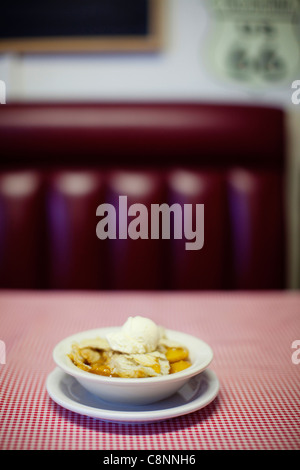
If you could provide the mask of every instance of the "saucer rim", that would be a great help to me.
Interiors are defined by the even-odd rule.
[[[140,410],[135,411],[131,409],[130,411],[110,410],[99,408],[93,408],[86,404],[73,401],[71,397],[63,393],[58,387],[61,380],[66,377],[70,380],[76,380],[76,378],[64,372],[58,366],[49,373],[46,382],[46,388],[49,396],[55,403],[68,410],[78,414],[110,422],[130,423],[162,421],[163,420],[185,415],[201,409],[210,404],[217,396],[219,392],[220,386],[219,380],[215,372],[208,368],[196,375],[189,380],[195,380],[195,378],[201,380],[201,376],[205,376],[209,384],[208,388],[203,395],[197,396],[183,404],[164,409],[156,410],[150,409],[156,404],[143,405],[144,410]],[[79,383],[78,384],[85,393],[89,393]],[[164,399],[164,401],[168,401],[171,397]],[[113,409],[114,403],[110,403]]]

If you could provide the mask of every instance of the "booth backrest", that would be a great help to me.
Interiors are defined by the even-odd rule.
[[[78,104],[24,104],[0,105],[0,288],[49,289],[276,289],[285,288],[285,219],[284,204],[285,144],[283,112],[278,109],[254,106],[164,103]],[[204,204],[204,247],[199,250],[187,250],[184,237],[176,239],[172,230],[169,239],[133,239],[129,238],[100,240],[95,233],[99,219],[96,214],[99,204],[110,203],[116,208],[117,222],[119,196],[127,196],[127,204],[141,203],[147,208],[150,217],[152,204],[179,204],[182,209],[188,205]]]

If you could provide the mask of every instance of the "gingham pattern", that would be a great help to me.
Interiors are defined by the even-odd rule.
[[[0,365],[1,397],[0,428],[0,449],[73,449],[138,450],[183,449],[187,450],[210,449],[300,449],[300,366],[292,363],[292,342],[300,337],[300,295],[296,293],[219,293],[187,294],[119,293],[115,294],[2,292],[0,296],[0,339],[6,343],[6,365]],[[137,314],[150,317],[159,324],[198,336],[212,346],[215,355],[211,366],[220,380],[219,396],[209,406],[190,414],[161,422],[128,424],[106,422],[77,414],[60,407],[51,400],[45,388],[46,378],[55,366],[52,359],[52,351],[57,342],[69,335],[85,329],[122,324],[128,316]]]

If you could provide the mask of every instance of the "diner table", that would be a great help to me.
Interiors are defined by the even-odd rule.
[[[300,293],[296,291],[229,292],[213,291],[196,292],[104,291],[35,291],[1,290],[0,295],[0,338],[1,342],[0,373],[0,450],[154,450],[158,451],[239,450],[300,450]],[[137,315],[150,318],[167,329],[177,330],[198,337],[212,348],[214,356],[206,371],[214,377],[214,392],[204,405],[190,412],[184,407],[172,416],[143,420],[127,420],[122,418],[122,412],[110,420],[101,414],[97,417],[62,406],[49,393],[47,382],[54,373],[60,374],[52,356],[53,348],[63,339],[80,331],[124,324],[128,317]]]

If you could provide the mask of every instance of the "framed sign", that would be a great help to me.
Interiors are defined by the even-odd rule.
[[[1,5],[0,52],[34,53],[57,52],[90,52],[155,51],[160,49],[162,36],[161,24],[162,6],[163,0],[40,0],[10,0]]]
[[[207,44],[210,44],[206,53],[208,66],[219,80],[235,83],[249,90],[268,90],[272,87],[280,85],[290,85],[299,72],[300,58],[299,24],[300,6],[299,0],[286,0],[282,1],[274,0],[215,0],[210,3],[210,16],[211,22]]]

